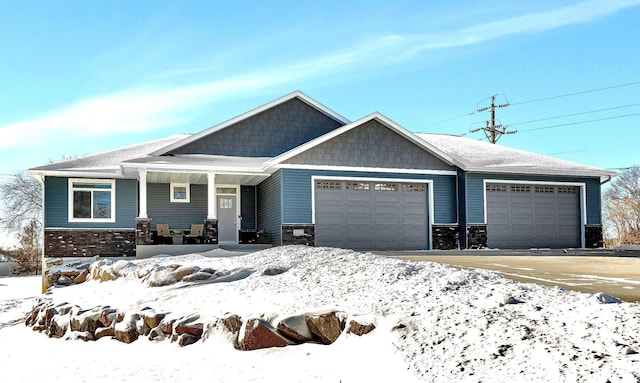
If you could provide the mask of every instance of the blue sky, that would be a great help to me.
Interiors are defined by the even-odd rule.
[[[10,174],[68,156],[80,156],[184,132],[196,132],[298,89],[352,120],[377,110],[411,131],[462,134],[483,125],[489,113],[473,113],[496,94],[499,103],[511,102],[511,106],[497,110],[499,121],[519,133],[501,137],[499,144],[604,168],[622,168],[640,163],[638,147],[640,112],[640,52],[636,38],[640,35],[640,1],[547,1],[525,2],[483,1],[272,1],[261,3],[253,1],[0,1],[0,182]],[[467,136],[482,139],[481,132]]]

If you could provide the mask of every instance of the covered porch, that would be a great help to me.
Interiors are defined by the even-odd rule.
[[[271,244],[267,235],[260,235],[258,226],[257,185],[270,177],[271,173],[262,169],[266,158],[242,158],[222,156],[189,155],[179,157],[152,157],[127,163],[124,170],[138,178],[138,215],[136,219],[136,243],[138,256],[165,251],[172,254],[207,251],[218,246],[233,246],[263,243]],[[161,246],[165,249],[148,250],[148,246]]]

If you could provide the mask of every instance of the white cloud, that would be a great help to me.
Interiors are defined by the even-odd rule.
[[[130,132],[141,132],[186,122],[189,109],[208,104],[233,95],[246,94],[272,86],[289,84],[300,80],[320,77],[341,72],[361,72],[373,66],[383,66],[408,60],[426,50],[434,50],[475,44],[516,34],[540,32],[568,25],[589,22],[609,15],[629,6],[640,4],[638,0],[621,1],[591,0],[547,11],[535,13],[477,25],[461,29],[428,35],[391,35],[379,37],[352,47],[305,59],[273,69],[259,71],[223,80],[166,89],[135,88],[82,101],[43,116],[11,124],[0,126],[0,148],[33,146],[47,142],[55,136],[69,134],[91,136],[102,136]]]

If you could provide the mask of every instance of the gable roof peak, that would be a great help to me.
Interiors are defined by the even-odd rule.
[[[228,127],[289,101],[297,98],[299,100],[343,125],[352,122],[338,113],[310,97],[300,90],[297,90],[269,102],[209,128],[192,135],[189,137],[153,152],[151,155],[159,156],[181,147],[187,145],[213,133],[220,131]]]

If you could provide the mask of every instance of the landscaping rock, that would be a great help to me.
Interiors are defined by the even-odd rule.
[[[80,312],[76,315],[72,316],[70,320],[70,327],[71,331],[95,333],[96,329],[102,326],[102,324],[99,319],[101,313],[94,310],[88,310]]]
[[[86,270],[82,270],[80,274],[79,274],[75,277],[74,282],[76,284],[80,284],[85,282],[86,281],[89,274],[89,271],[85,269]]]
[[[239,332],[242,326],[242,320],[239,316],[234,314],[227,317],[221,320],[225,328],[230,332],[234,334]]]
[[[115,339],[128,344],[138,339],[139,334],[137,328],[137,323],[140,318],[138,314],[126,314],[121,322],[115,324],[114,331],[115,329]]]
[[[56,282],[59,285],[65,286],[69,286],[74,284],[74,279],[64,275],[60,275]]]
[[[373,323],[360,323],[355,320],[351,320],[348,327],[347,332],[348,333],[360,336],[367,334],[374,330],[377,326]]]
[[[68,318],[59,315],[55,315],[51,320],[49,325],[47,329],[47,333],[49,337],[58,338],[62,338],[65,334],[67,330],[68,326]]]
[[[178,342],[179,346],[183,347],[197,342],[200,338],[201,337],[196,336],[186,333],[179,335]]]
[[[193,274],[199,271],[201,269],[197,266],[181,266],[174,271],[174,276],[177,281],[181,280],[185,277],[189,275]]]
[[[241,329],[238,340],[238,347],[240,350],[247,351],[275,347],[283,347],[288,345],[288,341],[277,333],[269,323],[260,319],[249,319],[243,326],[244,332]]]
[[[345,314],[341,312],[331,312],[326,314],[307,316],[307,325],[312,333],[319,338],[322,343],[327,344],[331,344],[337,340],[345,327]]]
[[[142,313],[141,316],[143,320],[146,327],[148,327],[149,331],[154,328],[158,327],[162,320],[165,316],[165,314],[159,313],[149,312],[151,313]],[[150,333],[147,331],[145,331],[145,335],[147,335]]]
[[[106,327],[110,327],[116,318],[116,310],[106,307],[101,312],[99,316],[99,320],[102,324],[102,325]]]
[[[175,319],[169,320],[167,321],[163,319],[160,324],[159,327],[161,331],[165,334],[170,335],[173,333],[173,325],[176,320]]]
[[[203,332],[203,323],[177,323],[174,329],[174,333],[182,335],[183,334],[188,334],[200,338]]]
[[[115,335],[115,331],[113,327],[102,327],[95,330],[95,340],[100,339],[104,337],[114,337]]]
[[[194,282],[198,281],[207,280],[211,278],[212,274],[207,272],[200,271],[189,275],[185,276],[182,278],[182,282]]]
[[[289,317],[279,322],[277,326],[277,330],[279,333],[287,338],[299,343],[307,342],[313,339],[313,335],[310,330],[306,322],[306,317],[303,315],[298,315],[296,316]]]

